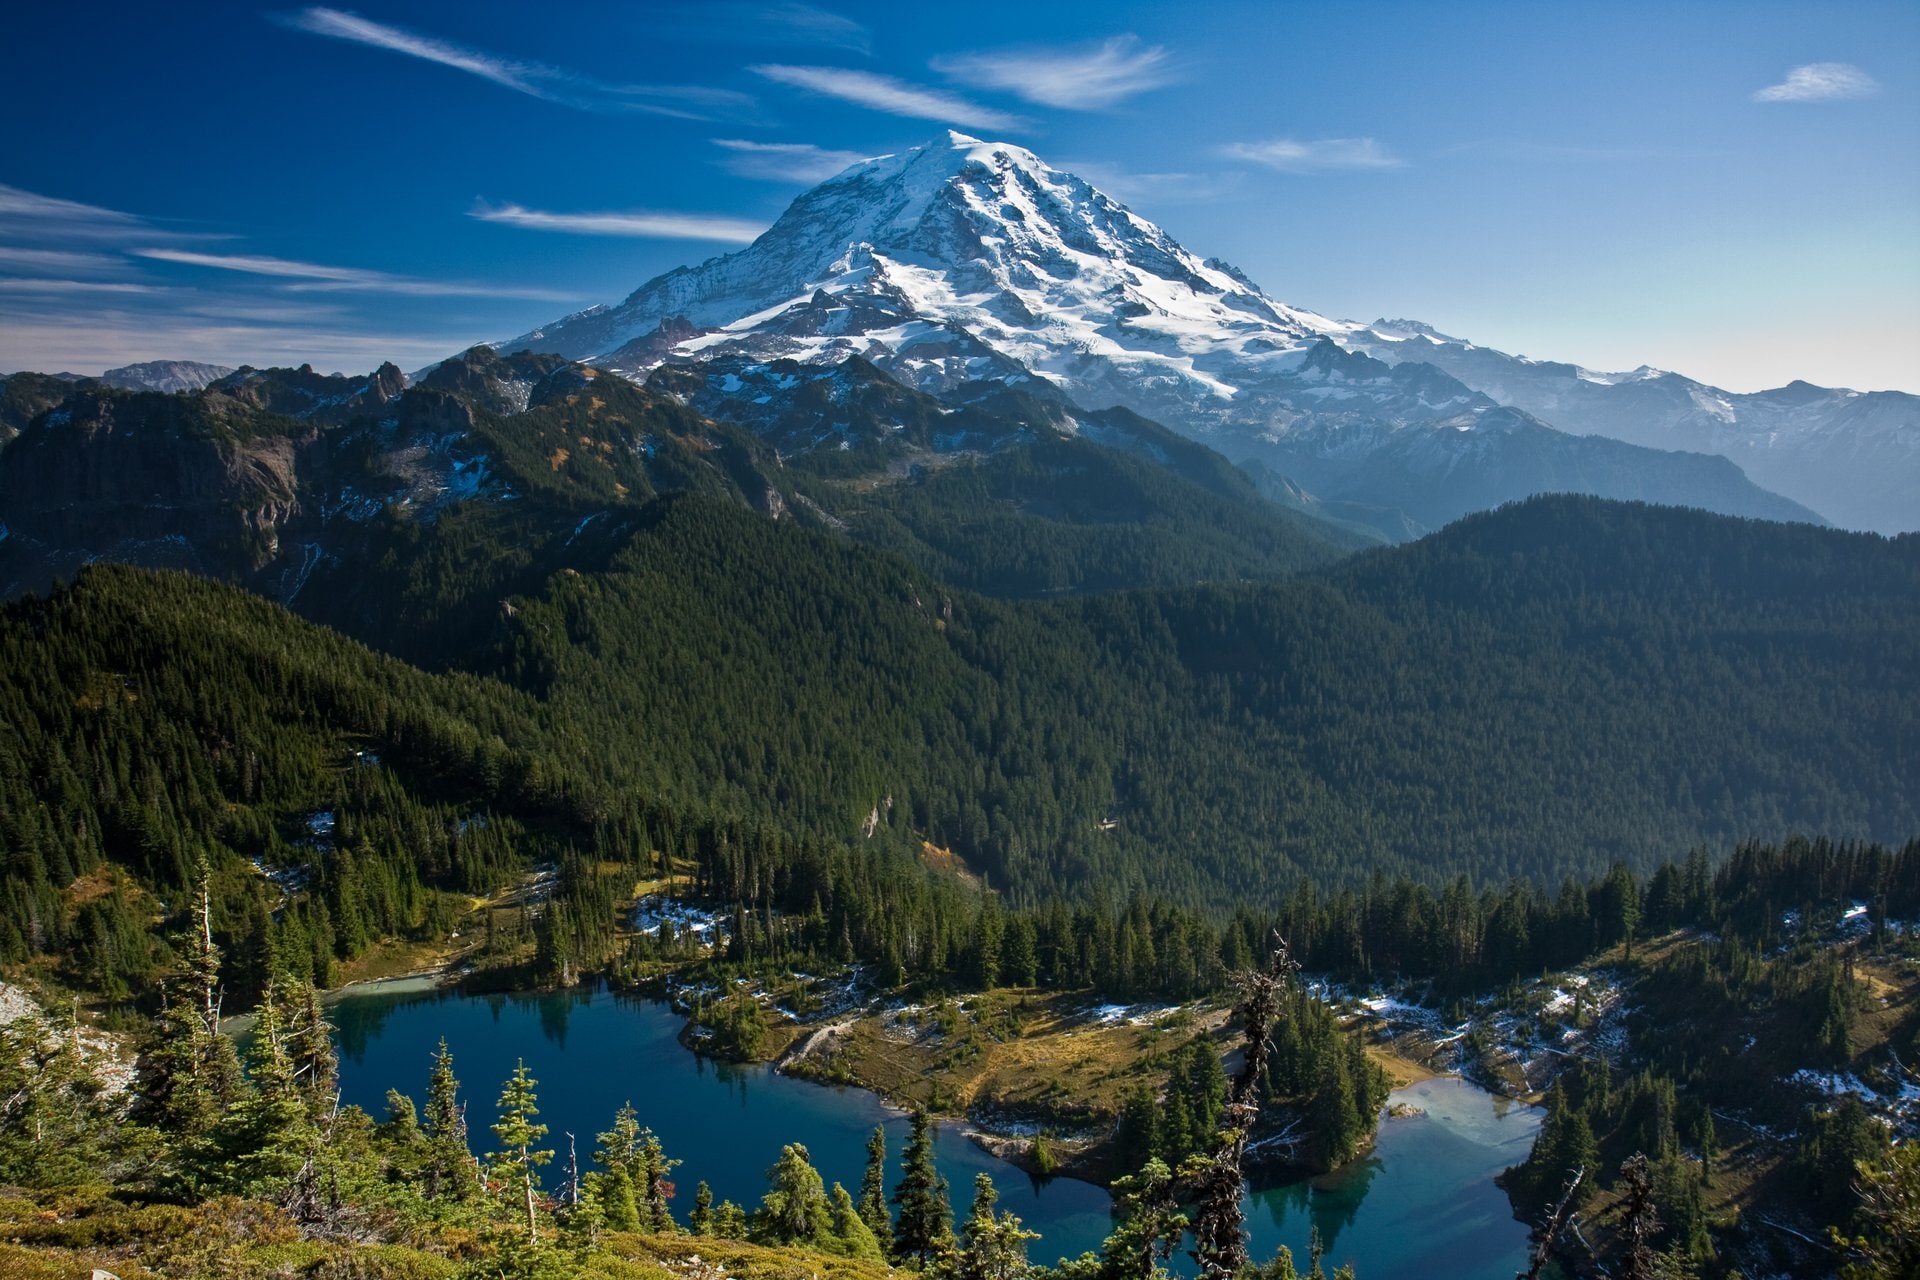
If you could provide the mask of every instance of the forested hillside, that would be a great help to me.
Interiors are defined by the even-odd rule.
[[[1146,890],[1192,906],[1274,905],[1305,875],[1329,889],[1381,873],[1490,882],[1598,875],[1618,859],[1643,868],[1678,848],[1807,830],[1896,841],[1915,829],[1920,692],[1912,639],[1920,619],[1920,543],[1574,499],[1536,500],[1299,580],[1010,605],[955,590],[892,556],[721,502],[682,496],[637,509],[583,560],[508,598],[451,595],[437,631],[432,595],[415,602],[416,645],[457,641],[474,672],[427,677],[228,588],[126,570],[89,569],[75,587],[7,613],[5,823],[15,930],[62,930],[58,892],[106,859],[157,885],[178,885],[194,840],[216,839],[267,862],[338,862],[288,853],[310,815],[367,794],[365,844],[395,898],[412,882],[472,888],[503,868],[595,846],[641,861],[716,822],[840,846],[950,849],[1017,904]],[[466,822],[491,810],[526,828],[526,847],[464,877],[459,861],[514,828]],[[400,834],[455,824],[460,839]],[[388,767],[348,767],[364,748]]]
[[[757,809],[843,836],[891,796],[893,817],[959,853],[1022,901],[1052,892],[1147,887],[1196,904],[1274,900],[1302,872],[1332,884],[1380,871],[1496,879],[1596,873],[1618,859],[1642,865],[1673,847],[1806,830],[1893,840],[1920,826],[1912,786],[1920,679],[1910,637],[1920,616],[1920,544],[1578,499],[1543,499],[1466,522],[1419,545],[1376,551],[1308,579],[1009,606],[954,591],[890,558],[705,503],[672,502],[598,574],[559,575],[501,624],[499,675],[541,693],[594,743],[632,742],[619,757],[665,795],[722,809]]]

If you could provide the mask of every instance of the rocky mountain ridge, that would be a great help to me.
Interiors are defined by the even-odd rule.
[[[1123,407],[1206,443],[1236,461],[1258,461],[1310,488],[1332,484],[1338,499],[1389,509],[1383,528],[1430,528],[1474,509],[1550,489],[1696,505],[1728,514],[1820,522],[1815,511],[1759,489],[1734,470],[1663,448],[1608,449],[1585,444],[1433,367],[1371,359],[1353,337],[1363,327],[1277,302],[1230,265],[1195,255],[1153,224],[1083,180],[1050,167],[1025,148],[948,133],[918,148],[858,164],[804,194],[750,247],[657,277],[615,306],[590,308],[498,345],[502,351],[555,351],[640,381],[663,365],[724,357],[762,364],[782,360],[831,365],[857,355],[908,387],[949,400],[971,398],[984,383],[1064,396],[1085,407]]]

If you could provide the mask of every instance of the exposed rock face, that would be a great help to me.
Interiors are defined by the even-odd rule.
[[[407,387],[406,375],[389,362],[369,376],[321,375],[305,364],[296,369],[275,368],[264,370],[244,367],[208,385],[210,390],[282,417],[331,425],[344,423],[398,399]]]
[[[718,427],[677,403],[607,374],[549,356],[501,357],[483,348],[435,366],[416,387],[391,363],[358,378],[318,374],[312,368],[238,370],[201,390],[177,393],[118,391],[97,382],[22,374],[0,381],[0,402],[24,430],[0,455],[0,599],[45,587],[101,558],[236,580],[288,604],[315,582],[347,588],[367,555],[380,555],[392,528],[378,518],[427,523],[464,504],[501,509],[571,541],[593,523],[582,515],[664,492],[698,491],[728,498],[778,517],[786,502],[762,463],[770,454],[739,429]]]
[[[198,390],[233,372],[232,368],[188,361],[170,361],[163,360],[133,364],[105,371],[99,380],[115,389],[155,391],[167,393]]]
[[[859,358],[908,387],[956,405],[978,396],[983,385],[1060,395],[1085,408],[1127,408],[1241,461],[1266,463],[1317,492],[1380,510],[1374,528],[1431,527],[1472,511],[1549,490],[1676,502],[1734,515],[1820,522],[1818,514],[1682,451],[1699,445],[1637,441],[1633,449],[1595,447],[1430,365],[1363,353],[1373,331],[1278,302],[1228,264],[1194,255],[1161,229],[1083,180],[1018,147],[947,133],[911,150],[857,164],[798,197],[772,227],[745,249],[656,277],[616,305],[581,311],[500,345],[503,351],[556,351],[638,381],[674,363],[735,360],[739,371],[789,362],[830,367]]]
[[[288,434],[286,424],[222,396],[191,398],[159,393],[117,393],[103,390],[81,393],[38,419],[7,450],[0,471],[0,509],[11,537],[50,546],[117,546],[127,558],[160,564],[260,566],[277,554],[280,528],[300,510],[296,458],[313,433]]]

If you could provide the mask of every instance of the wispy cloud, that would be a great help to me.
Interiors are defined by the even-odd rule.
[[[1239,185],[1242,175],[1236,172],[1219,174],[1187,172],[1135,172],[1115,168],[1103,161],[1067,159],[1059,162],[1059,167],[1082,177],[1107,194],[1135,207],[1146,204],[1163,205],[1203,202],[1219,198]]]
[[[941,91],[917,86],[888,76],[844,68],[771,64],[751,68],[765,78],[896,115],[989,129],[1014,130],[1026,123],[1016,116]]]
[[[1405,162],[1389,152],[1374,138],[1364,137],[1303,140],[1281,138],[1257,142],[1232,143],[1220,148],[1220,153],[1229,158],[1263,165],[1284,172],[1301,174],[1331,170],[1384,170],[1404,167]]]
[[[156,358],[189,358],[229,365],[250,364],[259,367],[312,363],[316,368],[364,372],[389,359],[411,369],[466,347],[488,336],[484,332],[390,333],[346,332],[334,327],[204,323],[111,309],[73,309],[21,316],[0,311],[0,369],[70,370],[85,373]]]
[[[465,282],[421,280],[367,269],[324,265],[256,255],[219,255],[163,248],[134,249],[136,256],[166,262],[285,279],[296,282],[285,287],[294,291],[351,291],[422,297],[481,297],[559,302],[574,301],[577,296],[548,290]]]
[[[470,211],[471,218],[536,230],[588,235],[698,240],[747,243],[757,238],[765,228],[761,223],[736,218],[672,212],[647,211],[559,213],[534,210],[515,204],[493,206],[482,203]]]
[[[736,139],[713,139],[713,144],[730,153],[718,162],[730,172],[743,177],[772,181],[818,183],[867,157],[857,152],[825,149],[812,144],[796,143],[765,143]]]
[[[141,220],[134,215],[119,211],[43,195],[10,186],[0,185],[0,217],[46,220],[75,223],[127,226],[139,225]]]
[[[1701,159],[1714,153],[1703,150],[1638,144],[1611,145],[1550,143],[1510,139],[1477,139],[1440,148],[1435,154],[1443,157],[1480,156],[1525,162],[1624,162],[1640,160]]]
[[[153,294],[166,292],[165,288],[132,282],[92,281],[44,278],[0,278],[0,290],[12,293],[76,294],[95,293],[128,294]]]
[[[1802,102],[1864,98],[1878,93],[1880,85],[1863,70],[1850,64],[1834,62],[1802,64],[1789,70],[1781,83],[1757,90],[1751,96],[1755,102]]]
[[[1033,103],[1075,110],[1102,110],[1130,96],[1169,84],[1175,75],[1169,52],[1161,46],[1146,46],[1130,33],[1090,45],[1067,48],[1013,50],[953,56],[934,60],[932,68],[952,78],[974,86],[1007,91]]]
[[[0,236],[41,242],[93,244],[139,238],[168,241],[217,239],[222,237],[178,232],[131,213],[42,194],[7,185],[0,185]]]
[[[762,23],[780,30],[790,38],[800,41],[836,46],[863,53],[870,51],[870,38],[867,28],[851,19],[810,4],[787,2],[758,6],[755,16]]]
[[[695,0],[691,3],[666,3],[657,1],[645,7],[645,28],[651,36],[673,40],[736,45],[777,45],[834,48],[866,56],[871,50],[871,36],[867,26],[819,6],[803,3],[754,0]]]
[[[83,274],[110,273],[125,266],[124,260],[114,256],[97,253],[0,245],[0,267],[24,270],[54,271]]]
[[[529,96],[583,110],[606,111],[639,111],[691,119],[711,119],[704,111],[734,112],[754,105],[749,95],[707,87],[610,83],[579,72],[497,54],[364,18],[349,12],[315,6],[278,18],[285,25],[311,34],[377,48],[463,71]]]

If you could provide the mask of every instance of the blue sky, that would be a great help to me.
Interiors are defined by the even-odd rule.
[[[1342,318],[1409,317],[1508,351],[1621,370],[1646,362],[1745,391],[1801,378],[1825,384],[1920,391],[1920,4],[1553,4],[1396,3],[820,5],[783,0],[548,4],[341,4],[19,5],[0,55],[0,367],[87,371],[158,356],[363,370],[388,357],[406,367],[627,293],[657,272],[735,248],[838,163],[918,144],[946,126],[1019,143],[1110,190],[1203,255],[1226,257],[1282,300]]]

